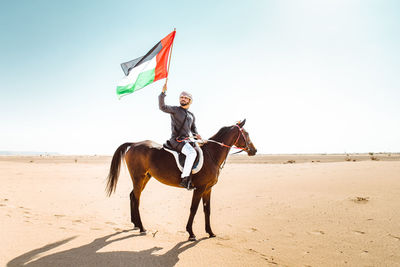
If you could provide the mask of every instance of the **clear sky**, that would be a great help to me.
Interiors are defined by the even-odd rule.
[[[400,1],[377,0],[373,1],[334,0],[330,1],[253,1],[69,1],[19,0],[2,2],[0,12],[0,150],[57,152],[68,154],[112,154],[121,143],[150,139],[161,143],[170,137],[170,117],[158,109],[158,99],[164,80],[155,83],[118,101],[115,91],[117,82],[124,76],[119,64],[141,56],[176,27],[177,31],[173,50],[166,102],[171,105],[178,105],[178,95],[183,89],[191,92],[195,98],[191,109],[196,116],[198,130],[204,138],[210,137],[221,128],[244,118],[248,119],[245,127],[260,153],[320,153],[399,152],[400,146]]]

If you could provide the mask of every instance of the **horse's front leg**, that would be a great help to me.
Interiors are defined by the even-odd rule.
[[[204,213],[205,215],[205,229],[207,233],[208,233],[210,238],[217,236],[212,232],[210,224],[210,205],[211,189],[210,189],[204,193],[202,197]]]
[[[194,234],[192,229],[193,221],[199,205],[199,203],[203,193],[204,193],[204,189],[200,189],[198,188],[194,190],[192,200],[190,211],[190,215],[186,226],[186,229],[189,234],[189,239],[190,241],[194,241],[196,240],[196,236]]]

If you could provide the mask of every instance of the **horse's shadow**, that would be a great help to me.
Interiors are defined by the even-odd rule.
[[[7,263],[7,267],[22,266],[34,267],[37,266],[98,266],[174,266],[179,260],[179,254],[192,247],[205,238],[200,239],[194,242],[188,241],[179,242],[171,249],[164,254],[160,255],[153,254],[153,252],[161,250],[161,247],[155,247],[137,252],[131,251],[96,252],[100,249],[114,242],[130,238],[140,236],[137,234],[133,234],[111,240],[107,240],[111,237],[119,234],[123,232],[118,232],[96,239],[90,243],[79,247],[64,251],[59,252],[36,259],[38,255],[45,252],[62,245],[70,241],[76,237],[73,237],[56,242],[28,252],[11,260]]]

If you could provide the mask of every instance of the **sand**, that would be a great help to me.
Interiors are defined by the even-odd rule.
[[[251,158],[242,155],[230,157],[221,174],[218,184],[214,186],[211,202],[211,222],[216,238],[208,239],[204,229],[204,215],[200,206],[194,222],[194,231],[198,238],[196,242],[187,241],[188,235],[185,230],[192,193],[182,189],[167,187],[152,178],[142,195],[140,209],[143,222],[148,231],[147,235],[141,235],[131,227],[128,196],[131,190],[131,184],[127,169],[123,168],[116,193],[109,198],[105,194],[105,178],[108,172],[110,156],[33,156],[29,157],[7,156],[0,157],[0,239],[2,243],[0,253],[0,266],[241,266],[400,266],[400,163],[399,154],[359,155],[262,155]]]

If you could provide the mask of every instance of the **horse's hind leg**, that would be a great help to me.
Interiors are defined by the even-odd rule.
[[[211,188],[209,191],[204,193],[202,197],[204,211],[205,217],[205,229],[207,233],[208,233],[210,238],[217,236],[212,232],[210,222],[210,214],[211,208],[210,210],[210,206]]]
[[[130,194],[130,198],[131,218],[131,222],[135,225],[134,229],[140,229],[141,234],[146,232],[141,221],[139,209],[140,199],[141,192],[142,192],[151,176],[147,173],[147,174],[139,176],[138,175],[134,175],[133,179],[134,188]]]
[[[136,225],[138,225],[138,223],[134,215],[134,210],[135,204],[134,191],[132,190],[130,194],[130,205],[131,217],[131,221],[134,225],[134,230],[138,230],[140,228]]]

